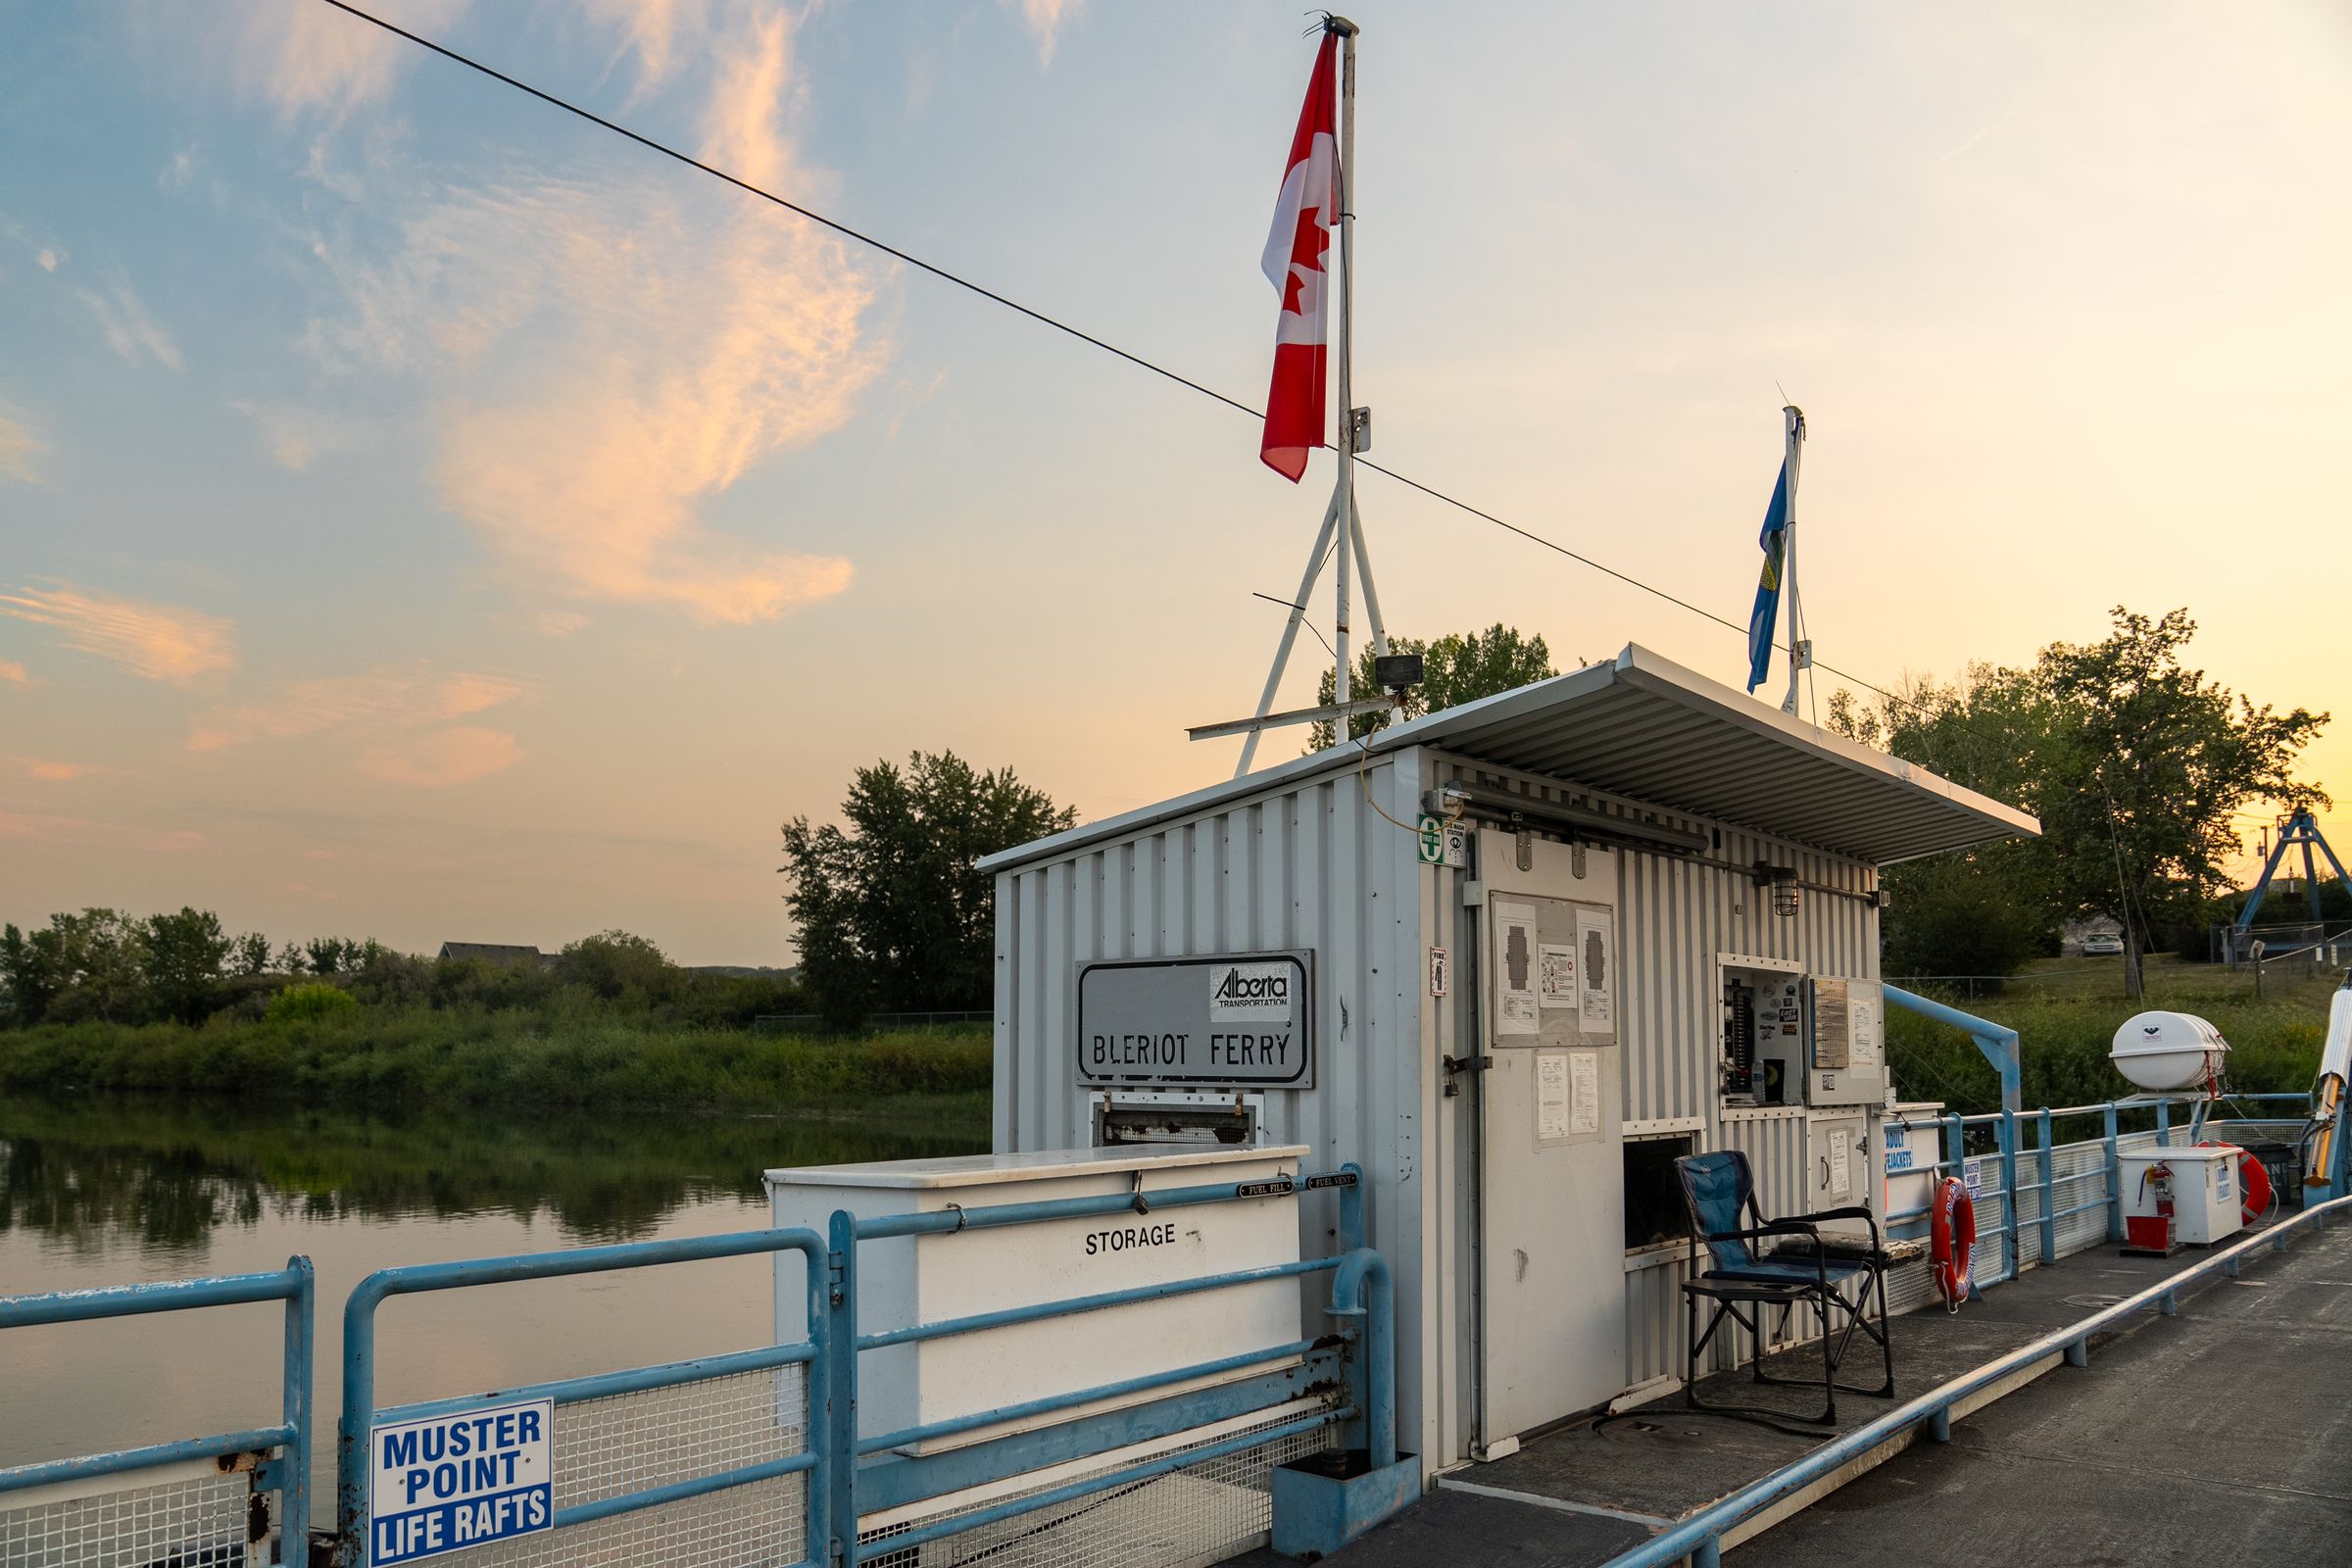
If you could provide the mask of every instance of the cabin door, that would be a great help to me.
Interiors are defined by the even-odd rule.
[[[1480,834],[1478,867],[1483,899],[1479,951],[1483,1051],[1493,1059],[1475,1075],[1480,1099],[1479,1224],[1480,1344],[1478,1425],[1482,1452],[1508,1451],[1518,1434],[1611,1399],[1627,1386],[1624,1239],[1616,858],[1613,852],[1487,831]]]

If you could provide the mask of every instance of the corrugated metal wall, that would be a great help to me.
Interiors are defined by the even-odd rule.
[[[1408,824],[1417,812],[1419,753],[1407,751],[1356,771],[1332,772],[997,877],[995,1147],[1002,1152],[1088,1145],[1092,1140],[1091,1097],[1076,1084],[1075,974],[1086,960],[1297,949],[1315,952],[1315,1088],[1266,1096],[1265,1139],[1310,1146],[1310,1169],[1353,1159],[1365,1166],[1371,1240],[1396,1270],[1401,1433],[1421,1432],[1420,1368],[1436,1332],[1424,1291],[1427,1125],[1420,899],[1428,893],[1413,834],[1382,818],[1368,801]],[[1310,1251],[1326,1251],[1336,1225],[1336,1201],[1319,1193],[1306,1198]],[[1434,1451],[1427,1438],[1406,1437],[1423,1453]]]
[[[1794,959],[1816,974],[1878,977],[1878,913],[1858,897],[1805,891],[1798,917],[1774,916],[1746,868],[1760,858],[1796,866],[1802,880],[1860,896],[1875,885],[1875,871],[1860,863],[1563,783],[1416,749],[1377,758],[1365,772],[1331,772],[998,876],[995,1141],[1001,1151],[1075,1146],[1091,1141],[1090,1098],[1075,1085],[1075,970],[1088,959],[1303,948],[1317,952],[1317,1089],[1268,1096],[1267,1137],[1311,1146],[1318,1165],[1353,1157],[1366,1167],[1373,1240],[1396,1269],[1401,1433],[1428,1456],[1456,1457],[1466,1440],[1474,1312],[1465,1230],[1473,1210],[1474,1162],[1462,1145],[1469,1096],[1441,1101],[1437,1057],[1461,1051],[1454,1038],[1477,969],[1460,922],[1460,875],[1418,865],[1414,838],[1369,808],[1367,793],[1401,822],[1413,821],[1422,789],[1459,780],[1712,831],[1717,842],[1702,859],[1632,850],[1619,855],[1625,1119],[1698,1118],[1705,1148],[1727,1147],[1716,1095],[1717,954]],[[1682,1371],[1681,1260],[1628,1272],[1627,1387]],[[1786,1210],[1803,1199],[1801,1155],[1788,1133],[1747,1131],[1765,1203]],[[1457,976],[1445,1005],[1425,1002],[1427,948],[1451,948]],[[1331,1225],[1330,1205],[1319,1200],[1310,1227]]]
[[[1437,757],[1429,767],[1434,787],[1455,782],[1525,792],[1542,801],[1575,802],[1713,833],[1716,845],[1700,858],[1633,850],[1621,854],[1620,913],[1625,1120],[1701,1119],[1704,1149],[1742,1148],[1749,1153],[1766,1212],[1798,1211],[1805,1200],[1801,1118],[1748,1121],[1730,1131],[1722,1120],[1717,1089],[1719,1006],[1714,966],[1719,954],[1795,960],[1812,974],[1879,978],[1879,911],[1859,897],[1877,886],[1876,869],[1859,862],[1690,815],[1461,759]],[[1683,1372],[1684,1320],[1680,1290],[1688,1265],[1680,1259],[1628,1272],[1627,1386]],[[1760,858],[1796,867],[1800,879],[1849,896],[1804,890],[1796,917],[1777,916],[1747,869]]]

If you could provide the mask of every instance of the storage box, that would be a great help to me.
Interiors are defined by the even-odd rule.
[[[765,1175],[775,1224],[825,1232],[836,1208],[866,1218],[1105,1195],[1140,1195],[1143,1206],[1105,1215],[865,1242],[858,1253],[860,1334],[1294,1261],[1300,1255],[1295,1180],[1306,1146],[1199,1148],[1171,1153],[1107,1148],[769,1170]],[[869,1351],[860,1356],[859,1429],[868,1438],[1300,1340],[1300,1286],[1284,1278],[1004,1326]],[[777,1263],[776,1323],[779,1344],[808,1338],[802,1258],[784,1252]],[[1278,1184],[1270,1196],[1165,1209],[1149,1207],[1153,1191],[1250,1182]],[[918,1445],[924,1452],[999,1436],[1013,1428],[999,1424]],[[1025,1423],[1049,1425],[1112,1403],[1100,1400]],[[1198,1383],[1155,1387],[1136,1398],[1162,1398]]]
[[[2125,1152],[2119,1154],[2120,1180],[2125,1217],[2149,1217],[2160,1213],[2151,1170],[2160,1166],[2170,1170],[2176,1239],[2184,1245],[2208,1245],[2228,1239],[2242,1230],[2241,1196],[2236,1167],[2243,1152],[2232,1145],[2207,1147],[2163,1147]]]

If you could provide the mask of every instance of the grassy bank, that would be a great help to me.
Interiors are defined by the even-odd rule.
[[[2116,1028],[2137,1011],[2152,1008],[2191,1012],[2212,1020],[2230,1044],[2229,1085],[2244,1093],[2308,1091],[2317,1069],[2333,977],[2270,981],[2257,1001],[2246,976],[2159,956],[2147,962],[2147,998],[2135,1003],[2122,996],[2120,959],[2060,959],[2041,962],[1992,997],[1938,996],[1959,1007],[2020,1031],[2025,1106],[2093,1103],[2130,1092],[2106,1058]],[[1964,1035],[1897,1008],[1889,1008],[1888,1043],[1899,1090],[1906,1098],[1942,1100],[1964,1114],[1999,1108],[1995,1073]]]
[[[307,1019],[258,1022],[222,1015],[199,1025],[46,1024],[0,1034],[0,1093],[141,1093],[230,1096],[251,1101],[376,1108],[407,1106],[665,1107],[745,1110],[858,1108],[880,1099],[927,1098],[948,1113],[968,1114],[986,1102],[993,1061],[990,1039],[976,1031],[909,1031],[848,1039],[816,1039],[689,1027],[622,1016],[557,1017],[518,1010],[371,1007]]]

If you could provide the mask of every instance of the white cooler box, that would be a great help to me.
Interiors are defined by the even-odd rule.
[[[1186,1206],[865,1242],[857,1261],[861,1334],[1298,1260],[1301,1256],[1296,1181],[1306,1146],[1259,1146],[1154,1152],[1123,1147],[767,1170],[774,1224],[809,1227],[824,1236],[836,1208],[866,1218],[1082,1197],[1171,1189],[1290,1179],[1276,1195]],[[1294,1342],[1301,1338],[1301,1286],[1288,1277],[968,1333],[867,1352],[860,1357],[859,1429],[869,1437]],[[775,1274],[778,1344],[808,1338],[802,1258],[784,1252]],[[920,1444],[926,1452],[1004,1435],[1000,1425]],[[1197,1385],[1189,1380],[1133,1396],[1159,1399]],[[1024,1426],[1066,1420],[1079,1411],[1067,1409]]]
[[[2229,1239],[2243,1229],[2241,1190],[2237,1167],[2243,1152],[2233,1146],[2220,1145],[2212,1147],[2160,1147],[2120,1152],[2119,1164],[2124,1213],[2129,1217],[2151,1217],[2158,1212],[2154,1184],[2146,1176],[2152,1166],[2170,1167],[2177,1242],[2206,1246]]]

